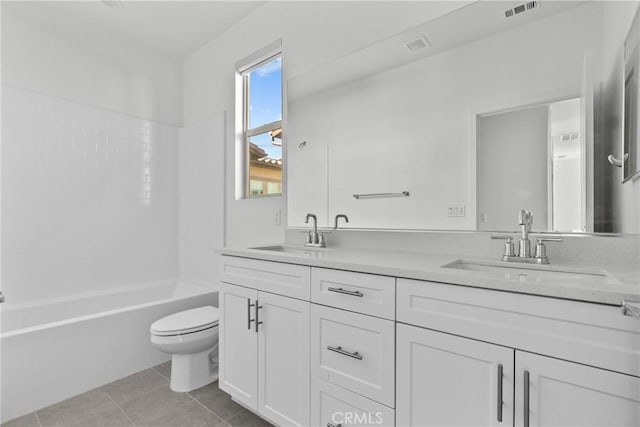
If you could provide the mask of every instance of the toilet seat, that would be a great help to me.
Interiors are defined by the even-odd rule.
[[[151,325],[150,330],[151,334],[157,336],[172,336],[193,333],[205,330],[217,326],[219,319],[219,313],[217,308],[210,306],[207,306],[183,311],[165,317],[158,320]]]

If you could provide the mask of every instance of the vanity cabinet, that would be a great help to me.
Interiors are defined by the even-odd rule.
[[[219,293],[220,316],[219,327],[219,387],[231,395],[239,402],[252,409],[257,410],[258,402],[258,341],[254,326],[249,321],[254,316],[253,309],[250,305],[258,298],[258,291],[234,285],[221,285]]]
[[[421,328],[399,324],[397,332],[397,426],[412,426],[468,425],[537,427],[548,426],[640,426],[640,378],[588,366]]]
[[[514,353],[513,349],[459,337],[413,326],[397,324],[397,426],[441,426],[445,425],[476,426],[502,426],[513,425],[513,393]]]
[[[568,425],[593,426],[640,426],[640,321],[622,314],[619,307],[443,283],[228,256],[221,257],[220,322],[220,387],[238,401],[277,425],[346,426],[396,426],[465,425],[535,427]]]
[[[390,408],[318,378],[312,376],[311,425],[312,426],[334,427],[341,426],[352,426],[356,427],[375,426],[394,426],[395,411]]]
[[[248,259],[223,257],[222,265],[223,279],[236,283],[223,282],[220,289],[219,387],[239,402],[277,425],[292,425],[305,426],[309,424],[310,365],[309,342],[309,302],[251,288],[246,286],[261,286],[260,281],[266,280],[271,289],[296,289],[304,295],[305,291],[299,281],[307,278],[306,294],[308,295],[309,267],[259,262],[255,263]],[[277,282],[279,275],[285,276],[282,283]],[[302,278],[296,282],[292,277]]]
[[[314,303],[392,320],[395,320],[395,278],[386,276],[319,268],[313,268],[311,276],[311,299]]]
[[[312,373],[315,377],[320,378],[390,407],[394,407],[395,389],[395,339],[394,322],[387,320],[313,304],[311,311],[311,359]]]
[[[562,425],[599,426],[640,426],[640,378],[636,375],[640,365],[640,321],[625,316],[615,307],[422,281],[398,279],[398,320],[415,326],[398,324],[397,357],[397,425],[416,426],[453,424],[472,425],[558,426]],[[502,376],[496,373],[501,366]],[[498,417],[502,408],[502,422]]]
[[[640,426],[640,378],[561,360],[520,351],[516,351],[515,398],[515,425],[519,427],[565,426],[569,425],[580,426]]]

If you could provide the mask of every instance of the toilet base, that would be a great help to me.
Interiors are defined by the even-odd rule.
[[[171,390],[178,392],[189,392],[218,380],[217,345],[216,346],[204,351],[192,354],[172,354],[170,386]]]

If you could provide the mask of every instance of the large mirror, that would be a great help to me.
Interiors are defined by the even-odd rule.
[[[622,183],[622,170],[608,163],[606,155],[623,150],[622,120],[624,105],[624,45],[638,4],[634,2],[575,2],[543,1],[521,2],[483,1],[474,3],[288,80],[287,177],[288,226],[303,227],[306,213],[316,213],[320,226],[331,227],[336,214],[348,214],[351,228],[513,231],[517,229],[517,212],[526,208],[534,213],[534,232],[637,232],[637,220],[622,221],[616,218],[617,204],[638,204],[638,200],[618,200],[613,186],[638,186],[637,180]],[[639,190],[630,194],[637,199]]]

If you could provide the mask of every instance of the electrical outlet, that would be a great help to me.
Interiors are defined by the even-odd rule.
[[[486,223],[488,221],[488,217],[487,213],[481,213],[480,216],[480,222],[482,223]]]
[[[275,211],[274,221],[274,225],[278,226],[281,225],[281,210],[279,209]]]
[[[460,205],[458,206],[449,206],[448,209],[448,217],[464,217],[465,215],[465,205]]]

